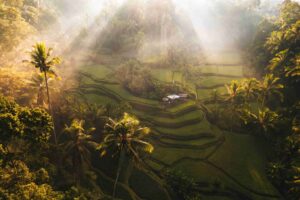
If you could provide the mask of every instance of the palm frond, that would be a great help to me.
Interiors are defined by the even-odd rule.
[[[148,153],[152,153],[154,150],[154,149],[153,145],[148,142],[142,141],[144,140],[136,139],[132,139],[132,142],[136,145],[137,145],[142,148],[142,150]]]

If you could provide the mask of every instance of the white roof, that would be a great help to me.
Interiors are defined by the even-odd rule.
[[[180,96],[174,94],[173,95],[169,95],[166,97],[172,100],[179,99],[180,99]]]

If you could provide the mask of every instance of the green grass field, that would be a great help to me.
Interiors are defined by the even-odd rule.
[[[252,136],[225,132],[219,129],[207,121],[204,114],[193,99],[168,108],[164,107],[161,102],[134,96],[118,84],[109,84],[98,80],[104,80],[115,81],[111,75],[112,71],[108,66],[95,66],[82,67],[82,72],[93,75],[94,80],[85,76],[82,84],[87,86],[83,88],[88,92],[84,97],[91,102],[99,104],[118,103],[113,97],[118,97],[122,101],[126,101],[135,105],[142,105],[149,109],[153,109],[153,112],[147,112],[146,110],[133,106],[133,113],[139,117],[143,123],[153,129],[153,135],[148,139],[153,143],[155,150],[147,162],[155,170],[163,170],[166,168],[175,168],[194,178],[198,181],[210,185],[220,181],[222,187],[218,189],[222,195],[203,195],[203,199],[214,200],[237,199],[229,196],[231,193],[243,195],[255,200],[272,199],[277,199],[277,192],[267,179],[265,172],[267,146],[263,141],[259,141]],[[200,66],[203,73],[209,73],[201,78],[197,83],[203,86],[213,88],[197,90],[199,99],[207,99],[215,88],[222,94],[227,91],[223,85],[230,83],[234,78],[229,76],[235,76],[240,80],[242,77],[242,66],[223,66]],[[159,195],[152,196],[150,192],[141,193],[147,188],[153,187],[153,191],[157,191],[163,193],[163,187],[156,185],[152,175],[145,172],[137,172],[141,175],[135,175],[130,183],[129,187],[136,193],[144,194],[143,199],[166,199],[166,196],[159,198]],[[167,69],[156,69],[151,71],[152,76],[159,81],[168,82],[172,82],[173,78],[172,71]],[[177,72],[174,75],[174,80],[180,83],[182,80],[182,74]],[[150,180],[145,182],[144,179]]]
[[[240,65],[238,64],[242,63],[242,58],[239,51],[235,50],[236,51],[229,50],[231,51],[218,50],[214,47],[211,48],[213,49],[209,49],[209,47],[205,49],[206,53],[205,54],[206,62],[208,63],[212,63],[220,65]]]
[[[210,73],[222,75],[233,76],[242,76],[243,72],[243,66],[239,65],[235,65],[231,66],[232,65],[227,66],[217,65],[211,65],[207,66],[203,65],[204,66],[197,66],[202,69],[201,70],[202,73]]]
[[[182,74],[178,72],[171,73],[173,72],[169,69],[154,69],[150,71],[152,72],[151,73],[154,78],[158,80],[163,82],[167,82],[171,83],[173,80],[179,82],[181,82],[182,78]]]
[[[219,86],[217,87],[224,86],[224,84],[229,84],[233,79],[234,78],[226,77],[210,76],[209,77],[205,77],[201,80],[196,83],[201,87],[212,87],[209,89],[214,89],[214,86]],[[241,78],[235,78],[235,80],[241,80]]]

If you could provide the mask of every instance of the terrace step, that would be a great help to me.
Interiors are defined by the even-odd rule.
[[[147,115],[143,112],[135,110],[134,109],[133,114],[142,118],[146,118],[148,121],[157,122],[176,123],[181,123],[181,122],[197,118],[199,118],[203,119],[204,115],[203,111],[199,109],[200,110],[196,110],[185,113],[181,115],[171,117],[167,117],[163,115],[160,115],[160,112],[154,113],[156,114],[151,113],[147,113]]]
[[[161,139],[168,139],[182,141],[187,141],[194,140],[205,139],[212,138],[216,137],[211,133],[207,132],[201,132],[197,134],[181,135],[177,135],[164,133],[154,128],[152,128],[152,134],[157,135],[155,136]]]
[[[112,80],[108,81],[107,79],[103,78],[98,78],[95,76],[89,73],[85,72],[80,72],[78,73],[84,77],[88,78],[97,83],[106,84],[116,85],[119,84],[117,81],[110,81]]]
[[[157,145],[161,147],[169,148],[174,149],[178,149],[195,150],[204,150],[208,148],[216,146],[222,142],[220,139],[218,139],[204,143],[205,144],[189,144],[179,143],[169,142],[163,141],[159,139],[154,137],[153,140],[154,147],[156,145]]]
[[[166,110],[162,107],[155,106],[150,104],[143,103],[138,101],[131,100],[127,100],[120,96],[120,95],[109,89],[104,86],[102,86],[94,84],[85,84],[87,85],[82,85],[80,88],[82,93],[89,94],[93,94],[102,96],[104,95],[109,97],[113,99],[118,102],[125,101],[127,101],[131,104],[134,109],[141,111],[145,111],[149,112],[150,115],[160,116],[170,118],[175,118],[196,110],[198,109],[197,105],[191,105],[180,110],[175,112],[173,112]]]
[[[190,140],[182,140],[184,141],[170,139],[162,138],[154,134],[151,134],[149,137],[155,141],[154,145],[158,140],[161,143],[167,144],[184,145],[191,147],[195,146],[198,147],[202,145],[207,144],[213,142],[219,141],[219,138],[213,137],[202,138],[198,139]]]
[[[196,117],[196,118],[184,121],[172,123],[173,122],[167,122],[157,121],[151,120],[145,117],[139,116],[138,116],[141,120],[145,122],[150,124],[151,125],[158,127],[162,127],[170,129],[174,129],[181,128],[192,125],[197,124],[201,122],[203,118],[201,117]]]

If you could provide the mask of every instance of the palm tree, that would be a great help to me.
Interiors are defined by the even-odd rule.
[[[283,85],[279,83],[280,79],[281,78],[276,77],[272,74],[267,74],[264,78],[260,86],[261,96],[261,107],[264,107],[266,102],[272,95],[276,95],[279,96],[281,100],[283,100],[283,96],[281,92],[280,93],[280,89],[284,88],[284,86]]]
[[[84,121],[82,120],[73,120],[70,126],[66,126],[64,130],[64,132],[67,136],[67,140],[63,145],[67,157],[71,158],[74,177],[76,183],[79,184],[80,179],[82,172],[82,167],[85,165],[83,164],[90,165],[90,152],[89,147],[95,148],[97,147],[96,143],[91,140],[91,133],[96,129],[92,128],[86,131],[84,128]]]
[[[51,57],[51,54],[53,50],[52,48],[47,48],[45,44],[46,43],[41,42],[34,45],[32,50],[30,53],[31,59],[30,61],[26,61],[24,62],[28,62],[36,68],[37,68],[41,71],[40,72],[44,74],[44,78],[46,86],[47,95],[48,101],[48,107],[53,119],[53,123],[54,123],[53,110],[52,112],[50,97],[48,83],[48,75],[51,74],[55,74],[54,70],[53,72],[53,67],[61,62],[59,57]],[[55,123],[54,125],[53,132],[55,142],[57,145],[57,139],[55,129]]]
[[[238,100],[240,96],[241,87],[238,81],[234,80],[229,84],[231,85],[225,85],[225,86],[227,90],[228,97],[224,100],[230,102],[231,106],[232,107],[228,107],[234,112],[230,112],[231,125],[230,126],[231,132],[233,131],[234,121],[235,120],[233,120],[236,113],[237,108]]]
[[[44,105],[44,92],[46,88],[45,84],[44,77],[42,74],[38,73],[38,74],[33,75],[31,80],[29,84],[31,87],[36,93],[37,90],[37,97],[36,102],[37,100],[36,104],[39,105]]]
[[[223,99],[221,95],[219,93],[217,89],[215,89],[211,92],[210,96],[211,95],[210,99],[211,103],[215,106],[211,109],[205,108],[208,112],[209,113],[210,113],[213,119],[213,120],[217,120],[220,114],[220,109],[218,109],[218,105]]]
[[[118,121],[113,121],[115,120],[110,119],[106,125],[106,130],[107,134],[102,143],[98,148],[101,152],[101,156],[105,155],[109,149],[115,151],[119,155],[118,168],[113,190],[113,197],[115,197],[116,188],[122,168],[122,166],[126,158],[132,159],[138,162],[141,162],[140,155],[146,153],[151,153],[155,149],[151,144],[147,142],[142,140],[144,137],[150,133],[150,129],[146,127],[141,127],[139,120],[132,116],[126,113],[125,112],[122,119]]]
[[[44,105],[45,99],[45,95],[46,85],[44,75],[42,73],[38,73],[33,75],[29,83],[29,84],[35,93],[37,93],[37,97],[36,102],[37,105]],[[49,77],[48,80],[48,85],[52,79],[53,81],[53,79]]]

